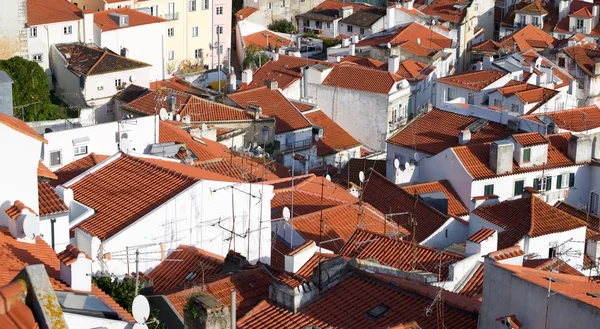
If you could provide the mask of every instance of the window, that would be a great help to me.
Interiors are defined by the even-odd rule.
[[[531,154],[531,149],[529,148],[525,148],[523,151],[523,162],[525,163],[530,162]]]
[[[129,53],[127,48],[121,48],[120,53],[120,55],[124,57],[128,57],[128,55]]]
[[[83,10],[87,10],[88,6],[87,8],[87,5],[83,5]]]
[[[558,63],[559,67],[560,67],[564,68],[566,64],[566,59],[563,57],[559,57],[558,59]]]
[[[120,88],[122,85],[122,80],[120,79],[115,79],[115,87]]]
[[[57,166],[62,164],[62,155],[60,150],[56,150],[58,151],[54,151],[50,152],[50,166]]]
[[[32,56],[32,60],[36,62],[42,62],[42,54],[35,54]]]
[[[223,34],[223,25],[217,25],[216,28],[216,33],[219,34]]]
[[[539,191],[542,189],[541,180],[540,178],[535,178],[533,184],[533,188]]]
[[[526,25],[526,16],[522,15],[521,15],[520,19],[520,23],[522,26]]]
[[[203,49],[195,49],[194,53],[194,57],[197,59],[202,59],[203,57]]]
[[[494,106],[498,107],[502,107],[502,101],[499,99],[494,99]]]
[[[545,191],[550,191],[552,188],[552,176],[548,176],[544,178],[544,185]]]
[[[190,0],[189,3],[189,11],[191,12],[195,12],[196,10],[196,0]]]
[[[535,16],[533,18],[533,25],[535,26],[539,26],[539,17]]]
[[[63,33],[64,35],[68,35],[72,34],[72,26],[68,25],[70,26],[65,26],[63,29]]]
[[[102,82],[98,82],[97,85],[97,91],[103,91],[104,89],[104,84]]]
[[[29,36],[30,38],[34,38],[37,37],[37,27],[31,27],[29,30]]]
[[[519,105],[517,104],[512,104],[511,107],[511,112],[516,113],[520,112],[519,111]]]
[[[592,192],[590,196],[590,207],[589,211],[592,213],[597,214],[598,212],[598,207],[600,199],[598,194],[594,192]]]
[[[168,37],[173,37],[174,35],[174,28],[172,27],[170,28],[168,28]]]
[[[74,154],[75,156],[87,154],[88,152],[88,147],[87,145],[83,145],[81,146],[75,146],[74,149]]]
[[[576,22],[576,28],[578,29],[582,29],[584,25],[584,23],[583,19],[577,19]]]
[[[303,26],[306,27],[310,27],[310,21],[305,19],[303,21]]]
[[[548,258],[552,258],[556,257],[556,247],[553,247],[549,248]]]
[[[364,35],[365,33],[364,27],[363,29],[361,26],[360,31],[360,35]]]
[[[448,88],[447,95],[447,101],[450,101],[454,99],[455,97],[455,92],[454,88]]]
[[[448,238],[448,229],[445,229],[445,238]]]
[[[216,9],[216,15],[223,15],[223,6],[217,6]]]
[[[353,32],[353,26],[349,25],[347,25],[347,32]]]
[[[557,178],[556,187],[557,189],[561,189],[562,187],[562,183],[563,175],[558,175]]]
[[[327,22],[329,23],[326,23],[326,28],[329,29],[331,28],[331,23]]]
[[[172,50],[168,52],[168,59],[170,60],[174,60],[174,51]]]
[[[523,194],[524,186],[524,180],[517,180],[519,181],[515,181],[514,188],[514,196],[522,195]]]
[[[268,4],[268,9],[272,9],[272,4],[270,1]]]
[[[484,195],[486,196],[493,195],[494,193],[494,185],[492,184],[488,185],[485,185],[484,188]]]
[[[209,0],[201,0],[202,2],[202,10],[207,10],[209,7]]]
[[[150,7],[150,15],[154,16],[158,16],[158,5],[154,5]]]
[[[315,21],[315,27],[318,29],[322,29],[322,22],[320,21]]]
[[[197,37],[198,35],[198,28],[199,27],[195,26],[193,27],[192,28],[192,37]]]
[[[223,44],[219,45],[219,54],[223,54],[223,45],[221,45]]]
[[[574,173],[570,173],[569,176],[569,183],[568,187],[573,187],[575,182],[575,175]]]

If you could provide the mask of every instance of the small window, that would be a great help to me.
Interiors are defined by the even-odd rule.
[[[62,164],[62,155],[60,150],[56,151],[54,151],[50,152],[50,166],[57,166]]]
[[[83,5],[83,10],[87,10],[88,6],[87,8],[87,5]]]
[[[122,85],[122,80],[120,79],[115,79],[115,86],[116,88],[120,88]]]
[[[315,21],[315,27],[318,29],[322,29],[322,22],[320,21]]]
[[[546,176],[544,180],[544,187],[545,191],[550,191],[552,188],[552,176]]]
[[[35,54],[32,56],[32,60],[36,62],[42,62],[42,56],[44,55],[40,54]]]
[[[98,83],[97,84],[97,91],[103,91],[104,89],[104,84],[100,82]]]
[[[523,194],[524,188],[524,180],[517,180],[519,181],[515,181],[514,188],[514,196],[518,196]]]
[[[172,27],[170,28],[168,28],[168,37],[173,37],[174,35],[174,28]]]
[[[600,198],[598,194],[594,192],[592,192],[590,196],[590,212],[596,214],[598,213],[599,208]]]
[[[498,107],[502,107],[502,100],[498,99],[494,99],[494,106]]]
[[[351,25],[347,25],[347,32],[353,32],[353,26]]]
[[[560,67],[564,68],[566,64],[566,59],[563,57],[559,57],[558,59],[558,63],[559,67]]]
[[[531,149],[529,148],[525,148],[523,151],[523,162],[526,163],[530,162],[531,154]]]
[[[175,57],[174,52],[173,50],[172,50],[168,52],[168,59],[170,60],[174,60]]]
[[[556,257],[556,247],[553,247],[549,248],[548,258],[552,258]]]
[[[445,238],[448,238],[448,229],[445,229]]]
[[[272,4],[270,1],[268,4],[268,9],[272,9]]]
[[[84,155],[88,153],[88,147],[87,145],[83,145],[81,146],[75,146],[74,149],[74,154],[75,156]]]
[[[542,189],[541,179],[539,178],[535,178],[533,182],[533,188],[539,191],[543,190]]]
[[[223,34],[223,25],[220,25],[216,26],[216,33],[219,34]]]
[[[484,194],[485,196],[489,196],[494,194],[494,186],[493,184],[489,184],[484,186]]]
[[[193,27],[192,28],[192,37],[197,37],[198,35],[198,28],[199,27],[195,26]]]
[[[194,53],[194,57],[197,59],[202,59],[203,55],[203,50],[201,49],[195,49]]]
[[[455,97],[455,92],[454,88],[448,88],[447,95],[447,101],[450,101],[454,99]]]
[[[361,27],[360,30],[360,35],[364,35],[365,33],[365,29]]]
[[[556,187],[557,189],[561,189],[562,187],[562,181],[563,175],[558,175],[557,178]]]
[[[65,26],[63,29],[63,31],[64,35],[68,35],[72,34],[72,26]]]
[[[519,111],[519,105],[517,104],[512,104],[511,107],[511,112],[516,113],[520,112]],[[520,79],[515,79],[518,80]]]
[[[196,0],[190,0],[189,3],[189,11],[192,12],[196,11]]]
[[[304,19],[303,22],[303,26],[306,27],[310,27],[310,21],[306,19]]]
[[[575,173],[570,173],[569,176],[569,185],[567,186],[572,187],[573,187],[575,182]]]
[[[326,23],[326,28],[329,29],[331,28],[331,23]]]
[[[223,15],[223,6],[217,6],[216,9],[216,15]]]
[[[207,10],[209,7],[209,0],[202,0],[202,10]]]
[[[34,38],[37,37],[37,27],[31,27],[29,30],[29,36],[30,38]]]
[[[152,5],[154,6],[150,6],[150,15],[152,16],[156,16],[154,17],[158,16],[158,5]]]
[[[223,45],[221,44],[218,49],[219,49],[218,52],[219,54],[223,54]]]
[[[121,48],[120,53],[120,55],[124,57],[128,57],[128,53],[129,53],[127,48]]]
[[[583,19],[577,19],[576,22],[576,28],[578,29],[582,29],[584,25],[584,23]]]

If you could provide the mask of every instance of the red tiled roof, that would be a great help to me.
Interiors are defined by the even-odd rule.
[[[37,176],[43,178],[45,178],[53,180],[57,180],[58,178],[59,177],[55,174],[40,161],[38,163]]]
[[[57,254],[57,256],[60,262],[66,264],[64,265],[69,265],[73,263],[77,260],[79,256],[83,254],[86,259],[92,260],[92,258],[84,252],[75,246],[71,244],[68,244],[65,250]]]
[[[467,240],[478,244],[493,236],[493,235],[496,231],[494,229],[488,228],[482,228],[467,239]]]
[[[569,14],[570,17],[592,18],[595,16],[585,7],[582,8],[574,12]]]
[[[275,234],[272,235],[271,258],[271,266],[277,269],[281,270],[285,270],[285,255],[289,253],[292,249],[280,238]]]
[[[568,110],[565,110],[547,113],[537,115],[537,117],[545,116],[551,119],[559,128],[575,132],[582,132],[600,127],[600,110],[596,105]]]
[[[533,2],[528,4],[524,7],[517,11],[522,12],[530,14],[535,14],[544,15],[548,14],[548,11],[541,5],[540,1],[535,1]]]
[[[36,214],[36,212],[31,208],[27,206],[22,202],[18,200],[15,200],[13,204],[4,210],[10,219],[15,220],[22,214],[24,210],[28,211],[32,214]]]
[[[153,294],[160,294],[165,291],[184,286],[187,284],[191,285],[201,283],[203,278],[220,272],[224,261],[223,257],[198,248],[186,245],[179,245],[169,256],[151,271],[148,275],[153,282]]]
[[[73,162],[59,169],[55,172],[58,178],[55,182],[51,182],[52,185],[61,185],[69,181],[74,178],[108,158],[108,156],[104,155],[99,155],[92,152],[88,155]]]
[[[159,143],[172,142],[181,143],[185,144],[187,149],[193,153],[198,159],[198,161],[203,161],[223,158],[229,156],[228,150],[226,146],[222,144],[204,138],[200,139],[195,138],[188,132],[175,126],[171,121],[159,121]]]
[[[278,134],[299,129],[311,127],[310,123],[279,90],[272,90],[263,85],[263,87],[251,89],[252,90],[242,91],[229,95],[229,98],[242,107],[247,109],[250,104],[260,106],[264,115],[271,117],[275,117],[276,121],[276,133]]]
[[[169,79],[154,81],[150,82],[149,89],[143,88],[142,94],[140,96],[144,95],[152,90],[154,91],[163,90],[171,90],[200,97],[206,96],[207,91],[194,86],[190,83],[180,78],[176,77],[172,77]],[[124,90],[126,90],[132,86],[135,86],[139,88],[142,88],[135,85],[130,85]],[[136,97],[126,102],[127,103],[133,101]]]
[[[523,256],[525,255],[524,251],[517,245],[518,246],[514,246],[495,251],[487,255],[489,257],[495,261],[500,261],[516,257]]]
[[[38,140],[46,144],[49,142],[40,135],[32,128],[24,122],[18,119],[3,113],[0,113],[0,124],[4,124],[6,126],[14,130],[33,138]]]
[[[258,8],[252,7],[246,7],[239,10],[239,11],[235,13],[236,22],[242,21],[243,20],[247,18],[258,10]]]
[[[493,53],[499,50],[502,46],[502,44],[493,40],[489,39],[488,39],[472,46],[472,51],[477,51]]]
[[[502,48],[504,52],[511,53],[516,52],[521,52],[533,49],[538,49],[542,50],[555,45],[559,42],[552,35],[530,24],[505,37],[498,41],[487,40],[473,46],[472,49],[476,51],[491,52],[497,52]]]
[[[47,24],[70,21],[75,21],[83,19],[83,12],[75,5],[67,0],[27,0],[27,26],[33,26]]]
[[[130,70],[151,66],[150,64],[145,63],[121,56],[112,52],[106,48],[102,49],[97,48],[80,44],[70,43],[72,44],[62,44],[56,45],[57,50],[63,55],[68,63],[68,68],[76,72],[87,76],[104,74]]]
[[[354,56],[349,55],[344,57],[343,57],[340,62],[345,63],[343,62],[348,62],[355,63],[359,65],[371,68],[376,68],[381,69],[385,67],[387,67],[387,63],[382,62],[368,57]]]
[[[526,236],[531,238],[573,230],[586,225],[579,219],[549,205],[540,198],[532,196],[512,200],[505,201],[498,204],[486,206],[480,206],[473,211],[474,214],[489,222],[502,228],[504,230],[498,234],[498,248],[507,248],[513,246]]]
[[[298,14],[295,16],[302,18],[306,18],[314,20],[327,21],[331,22],[342,17],[339,17],[339,10],[344,7],[352,7],[354,13],[362,10],[374,8],[366,4],[357,3],[353,2],[345,2],[334,0],[325,0],[315,7],[309,11],[305,13]]]
[[[0,313],[0,326],[4,329],[39,329],[39,326],[35,319],[32,311],[25,302],[25,297],[27,293],[27,286],[25,282],[21,280],[16,280],[0,288],[0,307],[2,311]]]
[[[438,181],[434,181],[404,186],[400,187],[405,190],[411,194],[419,194],[435,192],[441,192],[445,194],[448,199],[448,211],[450,215],[458,217],[469,215],[469,211],[463,203],[451,184],[448,180],[440,180]]]
[[[360,186],[361,185],[359,177],[361,171],[367,173],[371,168],[376,171],[384,175],[386,174],[386,159],[377,160],[362,158],[351,158],[342,169],[336,178],[336,182],[345,187],[350,189],[350,183]],[[361,153],[363,152],[363,148],[361,146]]]
[[[578,218],[588,225],[588,231],[586,234],[586,239],[600,232],[600,217],[588,212],[584,209],[580,209],[573,206],[563,201],[560,201],[555,204],[555,207],[565,212],[570,215]]]
[[[289,46],[294,43],[289,39],[281,36],[268,30],[263,30],[258,32],[243,36],[244,47],[247,47],[251,45],[255,45],[262,49],[268,49],[269,45],[274,49],[284,46]]]
[[[371,46],[385,46],[389,43],[393,46],[398,46],[417,55],[424,56],[434,55],[432,53],[448,48],[452,47],[452,39],[434,31],[418,23],[414,22],[401,27],[390,33],[382,34],[377,34],[359,41],[356,46],[358,47]]]
[[[252,158],[231,152],[231,156],[227,156],[219,160],[212,160],[197,162],[194,166],[242,181],[249,182],[258,182],[268,180],[275,180],[281,178],[278,174],[279,169],[275,163],[267,163],[265,167],[261,158]]]
[[[489,85],[495,82],[503,77],[507,75],[507,73],[494,70],[482,70],[480,71],[469,71],[437,79],[436,81],[451,85],[457,86],[463,88],[478,91],[480,91]]]
[[[489,167],[490,142],[485,144],[471,145],[454,147],[453,150],[465,169],[471,176],[475,180],[480,180],[495,177],[499,177]],[[500,175],[505,176],[526,172],[548,170],[546,169],[567,167],[581,165],[575,163],[568,157],[567,153],[568,141],[571,135],[570,133],[561,133],[563,134],[545,135],[550,142],[548,149],[548,162],[544,165],[525,167],[519,167],[516,161],[513,161],[512,172]]]
[[[595,72],[596,58],[600,57],[600,50],[587,48],[580,45],[569,47],[563,49],[564,53],[571,57],[582,70],[588,75],[592,77],[596,75]]]
[[[579,271],[574,268],[564,261],[559,258],[555,258],[551,259],[543,259],[523,260],[523,267],[531,268],[540,270],[545,271],[551,271],[566,274],[578,276],[584,276]]]
[[[512,135],[512,138],[523,147],[530,147],[532,146],[548,144],[549,143],[547,139],[542,135],[538,132],[529,132],[531,133],[526,133],[516,134]]]
[[[458,137],[461,131],[466,129],[472,124],[478,121],[479,118],[462,115],[437,109],[434,109],[415,120],[387,140],[387,142],[396,145],[435,155],[451,147],[458,146]],[[471,134],[471,139],[467,145],[479,144],[503,139],[510,136],[511,132],[504,125],[492,122],[488,122],[481,129]]]
[[[371,204],[377,209],[383,213],[393,213],[410,212],[417,221],[419,227],[415,232],[415,238],[417,242],[421,242],[427,239],[449,220],[449,216],[441,213],[427,204],[419,198],[412,195],[408,192],[387,179],[386,177],[372,170],[365,173],[366,178],[363,190],[363,199]],[[411,218],[407,215],[392,216],[391,220],[397,223],[404,228],[412,232],[410,224]]]
[[[49,183],[40,181],[38,181],[38,188],[39,210],[39,216],[46,216],[58,213],[68,212],[68,208],[66,204],[60,198],[56,192]]]
[[[72,291],[72,289],[60,280],[60,262],[55,252],[41,237],[37,237],[35,243],[21,242],[13,238],[6,228],[0,228],[0,259],[2,259],[2,266],[0,266],[0,285],[5,285],[12,281],[16,275],[27,265],[42,264],[44,265],[52,286],[55,291]],[[118,314],[119,318],[128,322],[134,322],[133,317],[124,309],[120,306],[109,296],[100,290],[96,285],[92,284],[92,289],[91,294],[95,296]]]
[[[361,145],[361,143],[355,139],[347,132],[335,122],[326,115],[326,114],[319,110],[305,114],[305,117],[314,125],[323,127],[323,137],[321,137],[317,143],[317,156],[324,156],[353,148]]]
[[[444,21],[456,23],[462,22],[466,14],[466,10],[464,7],[462,10],[455,7],[455,6],[466,2],[460,0],[456,1],[452,0],[435,0],[429,5],[422,9],[421,10],[424,14],[432,16],[437,16],[439,20]]]
[[[398,82],[404,79],[401,76],[382,70],[368,68],[357,65],[340,64],[342,65],[335,66],[323,81],[322,84],[325,85],[354,90],[382,94],[388,94],[393,91]]]
[[[410,240],[403,240],[398,237],[394,237],[387,236],[395,232],[387,232],[387,235],[376,234],[358,228],[339,253],[342,255],[350,258],[365,259],[375,259],[381,264],[399,269],[405,271],[424,271],[438,274],[440,261],[444,264],[439,280],[443,281],[447,279],[448,273],[448,265],[464,258],[458,255],[419,245],[414,246]]]
[[[410,59],[408,59],[401,62],[398,70],[396,74],[410,81],[420,81],[424,79],[431,73],[436,69],[436,67]]]
[[[481,298],[483,293],[484,264],[484,263],[478,261],[477,267],[467,282],[463,285],[461,289],[458,293],[464,296],[471,298]]]
[[[116,9],[106,10],[98,12],[94,12],[94,22],[100,29],[103,32],[143,25],[165,22],[166,20],[159,17],[150,15],[134,9],[124,7]],[[122,27],[109,15],[114,13],[128,16],[128,26]]]
[[[304,112],[309,111],[315,108],[317,106],[314,104],[309,104],[297,101],[290,100],[293,105],[301,112]]]

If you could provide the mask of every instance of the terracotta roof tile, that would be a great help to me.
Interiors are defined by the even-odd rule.
[[[59,169],[55,172],[58,178],[57,180],[50,183],[55,186],[64,184],[74,178],[108,158],[108,156],[104,155],[99,155],[92,152],[88,155],[73,162]]]
[[[383,94],[388,94],[396,89],[397,83],[403,79],[401,76],[382,70],[368,68],[357,65],[342,65],[335,66],[321,84],[335,87],[367,92]]]
[[[344,7],[352,7],[354,12],[358,11],[373,8],[370,6],[365,4],[350,2],[346,2],[330,0],[325,0],[315,7],[309,11],[305,13],[298,14],[295,16],[302,18],[306,18],[316,20],[333,22],[334,20],[339,19],[339,10]]]
[[[511,247],[505,248],[488,254],[488,258],[489,257],[495,261],[500,261],[516,257],[523,256],[525,255],[525,252],[519,247],[521,246],[513,246]]]
[[[170,121],[159,121],[159,143],[173,142],[185,144],[187,149],[192,152],[199,161],[203,161],[217,159],[221,159],[229,156],[227,147],[217,142],[211,141],[204,138],[201,139],[193,137],[188,131],[177,127]]]
[[[414,22],[401,27],[390,33],[378,34],[362,39],[357,43],[356,47],[373,46],[386,46],[388,42],[393,46],[398,46],[403,49],[418,55],[429,56],[436,52],[452,46],[452,39],[434,31],[418,23]]]
[[[454,189],[451,184],[448,180],[440,180],[438,181],[434,181],[411,185],[401,186],[401,188],[405,190],[411,194],[419,194],[435,192],[441,192],[445,194],[448,199],[448,210],[449,214],[453,216],[460,217],[468,215],[469,211],[463,203],[457,193]]]
[[[58,213],[68,212],[68,208],[66,204],[60,198],[56,192],[50,184],[46,182],[38,181],[38,188],[39,210],[39,216],[46,216]]]
[[[533,132],[529,133],[525,133],[517,134],[512,135],[512,138],[523,147],[530,147],[532,146],[548,144],[549,142],[545,137],[538,132]]]
[[[363,189],[363,199],[371,204],[377,209],[383,213],[391,213],[410,212],[418,222],[418,229],[415,233],[415,239],[419,242],[423,241],[429,237],[449,220],[449,216],[441,213],[410,193],[391,182],[384,176],[372,170],[365,173],[366,179],[366,183]],[[408,231],[412,231],[410,224],[410,216],[404,215],[393,216],[391,220],[397,223]]]
[[[27,291],[27,285],[21,280],[17,280],[13,282],[8,283],[0,288],[0,307],[2,311],[0,313],[0,326],[4,329],[39,329],[39,326],[35,319],[32,311],[26,303],[25,298]]]
[[[267,163],[266,168],[263,164],[262,159],[248,157],[231,151],[231,155],[218,160],[211,160],[198,162],[194,165],[200,168],[246,182],[258,182],[268,180],[275,180],[281,178],[278,174],[281,170],[273,163]]]
[[[251,89],[252,90],[242,91],[229,95],[229,98],[242,107],[248,109],[250,104],[260,106],[264,115],[271,117],[275,117],[276,121],[276,127],[275,129],[277,134],[284,133],[290,131],[312,127],[310,123],[279,90],[272,90],[263,85],[263,87]]]
[[[545,271],[551,271],[566,274],[578,276],[584,276],[578,270],[574,268],[564,261],[559,258],[555,258],[551,259],[543,259],[523,260],[523,267],[531,268],[540,270]]]
[[[434,109],[416,119],[393,136],[389,138],[387,142],[396,145],[435,155],[451,147],[458,146],[458,137],[461,131],[467,129],[473,124],[479,120],[479,118],[466,116],[442,110]],[[471,134],[471,139],[467,145],[479,144],[504,139],[512,134],[504,125],[492,122],[488,122],[481,128]]]
[[[55,291],[72,291],[72,289],[60,280],[60,262],[55,252],[41,237],[37,237],[35,243],[21,242],[13,238],[6,227],[0,228],[0,258],[3,266],[0,267],[0,285],[5,285],[12,281],[15,276],[27,265],[42,264],[44,265],[52,286]],[[99,289],[96,285],[92,284],[92,290],[90,293],[95,296],[118,314],[119,318],[127,322],[134,322],[133,317],[110,297]]]
[[[32,26],[55,23],[62,22],[82,20],[83,18],[83,12],[75,5],[67,0],[27,0],[27,25]]]
[[[482,228],[469,237],[467,240],[478,244],[493,236],[493,235],[496,231],[494,229],[488,228]]]
[[[542,6],[541,1],[537,0],[539,1],[535,1],[528,4],[524,7],[517,11],[527,13],[531,14],[535,14],[544,15],[548,14],[548,11]]]
[[[547,117],[555,123],[559,128],[574,132],[582,132],[600,127],[600,110],[596,105],[585,107],[540,114],[537,115],[538,118]]]
[[[558,44],[558,40],[556,39],[550,34],[530,24],[497,41],[487,40],[473,46],[472,49],[476,51],[494,53],[502,49],[506,53],[512,53],[516,51],[521,52],[533,49],[539,49],[541,50]]]
[[[348,62],[355,63],[359,65],[371,68],[376,68],[381,69],[385,67],[387,67],[387,63],[382,62],[371,58],[358,56],[353,56],[350,55],[343,57],[340,62],[345,63],[343,62]]]
[[[410,81],[420,81],[424,79],[436,69],[436,67],[410,59],[408,59],[401,62],[398,70],[396,74]]]
[[[116,9],[106,10],[94,13],[94,22],[103,32],[132,27],[163,22],[167,21],[159,17],[150,15],[134,9],[124,7]],[[114,13],[128,16],[128,26],[122,27],[109,15]]]
[[[484,264],[485,263],[479,262],[475,265],[477,266],[468,281],[467,280],[458,293],[464,296],[471,298],[481,298],[483,293]]]
[[[480,206],[473,211],[474,214],[489,222],[502,228],[504,230],[498,234],[498,248],[507,248],[513,246],[526,236],[531,238],[573,230],[585,226],[585,222],[583,222],[577,218],[549,205],[540,198],[532,196],[511,200],[505,201],[498,204],[486,206]]]
[[[305,117],[314,125],[323,127],[323,137],[321,137],[317,143],[317,156],[324,156],[353,148],[361,145],[361,143],[355,139],[347,132],[335,122],[326,115],[326,114],[319,110],[305,114]]]
[[[235,13],[236,22],[242,21],[243,20],[247,18],[258,10],[258,8],[252,7],[246,7],[239,10],[239,11]]]
[[[482,70],[480,71],[469,71],[437,79],[436,81],[451,85],[457,86],[463,88],[478,91],[480,91],[489,85],[495,82],[503,77],[507,75],[507,73],[494,70]]]
[[[92,258],[84,252],[75,246],[71,244],[68,244],[65,250],[57,254],[57,256],[60,262],[65,264],[66,265],[70,265],[76,261],[80,255],[82,255],[86,258],[90,260],[92,260]]]
[[[339,23],[344,24],[353,25],[368,28],[370,28],[380,20],[386,16],[386,9],[379,7],[372,7],[366,9],[355,11],[350,15],[340,20]]]
[[[366,174],[371,168],[376,171],[383,175],[387,174],[386,173],[386,160],[376,160],[361,158],[353,158],[348,161],[344,167],[337,176],[337,180],[339,183],[341,185],[348,188],[350,183],[360,186],[359,175],[362,170]]]
[[[154,81],[150,83],[149,89],[135,86],[144,90],[143,94],[137,97],[136,97],[124,102],[128,103],[134,100],[151,91],[160,91],[167,90],[179,92],[203,98],[212,96],[218,94],[218,92],[208,88],[196,86],[191,83],[184,80],[178,77],[171,77],[171,78],[163,80]],[[136,85],[129,85],[126,89],[130,88]]]
[[[597,216],[582,209],[577,208],[563,201],[560,201],[555,204],[555,207],[565,212],[570,215],[578,218],[588,225],[588,231],[586,234],[586,239],[593,235],[598,234],[600,231],[599,224],[600,226],[600,217]]]
[[[31,208],[27,206],[22,202],[18,200],[15,200],[13,204],[4,210],[10,219],[15,220],[22,214],[25,210],[32,214],[36,214],[36,212]]]
[[[564,53],[571,57],[582,70],[588,75],[592,77],[596,75],[595,72],[596,58],[600,57],[600,50],[587,48],[580,45],[569,47],[563,49]]]
[[[283,37],[282,36],[268,30],[263,30],[258,32],[243,36],[244,47],[247,47],[251,45],[255,45],[262,49],[268,49],[269,45],[273,50],[274,49],[284,46],[288,46],[293,45],[292,39]]]
[[[292,249],[282,239],[277,236],[277,234],[272,234],[271,258],[271,266],[277,269],[281,270],[285,270],[285,255],[289,253]]]
[[[59,177],[55,174],[40,161],[38,163],[37,176],[43,178],[45,178],[53,180],[57,180],[58,178]]]
[[[574,12],[569,14],[569,16],[574,17],[588,18],[592,18],[595,16],[585,7],[582,8]]]
[[[153,282],[153,294],[160,294],[164,292],[175,288],[201,283],[203,278],[220,272],[224,261],[223,257],[198,248],[186,245],[179,245],[169,256],[151,271],[148,275]]]
[[[421,10],[424,14],[432,16],[437,16],[439,20],[444,21],[456,23],[462,22],[466,14],[466,9],[464,10],[459,9],[454,6],[467,2],[460,0],[456,1],[452,0],[436,0]]]
[[[24,122],[16,118],[0,112],[0,123],[14,130],[33,138],[38,140],[46,144],[49,142],[40,135],[32,128]]]
[[[495,177],[499,177],[489,167],[490,142],[485,144],[471,145],[454,147],[453,150],[464,167],[474,180],[480,180]],[[527,167],[519,167],[517,163],[513,160],[512,172],[500,175],[505,176],[534,171],[540,171],[546,169],[567,167],[581,165],[575,163],[568,157],[567,153],[568,141],[571,135],[570,133],[564,133],[560,134],[548,135],[546,137],[550,142],[548,149],[548,160],[546,164],[537,166]]]
[[[104,74],[135,69],[150,66],[150,64],[145,63],[118,55],[105,48],[101,49],[89,46],[78,44],[57,44],[56,48],[65,58],[68,63],[68,68],[76,72],[87,76]]]

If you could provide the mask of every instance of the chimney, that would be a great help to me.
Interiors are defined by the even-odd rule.
[[[170,120],[174,120],[174,115],[176,114],[176,98],[174,94],[175,93],[171,93],[167,96],[167,100],[169,105],[169,111],[171,115],[173,115],[172,119]]]
[[[56,191],[62,201],[70,208],[70,204],[74,199],[74,197],[73,190],[72,190],[61,185],[56,187]]]
[[[8,223],[8,227],[9,231],[14,238],[23,242],[32,243],[36,242],[35,238],[40,234],[40,227],[39,218],[33,210],[17,199],[12,205],[5,209],[5,213],[9,216]]]
[[[339,16],[343,19],[353,14],[353,7],[351,6],[343,6],[345,7],[341,7],[339,11]]]
[[[385,29],[389,29],[395,26],[395,15],[396,7],[394,6],[387,6],[386,11],[386,22]]]
[[[458,138],[458,142],[460,145],[464,145],[468,143],[471,139],[471,132],[469,129],[465,129],[460,132]]]
[[[393,55],[388,58],[388,71],[392,73],[396,73],[399,69],[400,63],[400,59],[397,55]]]
[[[328,55],[328,62],[335,63],[339,63],[340,61],[340,56],[336,55]]]
[[[235,92],[236,90],[236,82],[237,84],[236,74],[233,72],[229,74],[228,78],[228,92],[231,93]]]
[[[504,140],[500,140],[492,143],[490,147],[489,164],[492,171],[497,175],[499,175],[512,172],[513,155],[514,145],[510,141]]]
[[[405,9],[412,10],[413,8],[413,0],[406,0],[408,1],[404,1],[403,6]]]
[[[234,251],[235,250],[230,250],[227,255],[223,264],[221,272],[224,273],[230,273],[241,272],[245,266],[249,264],[246,258],[239,253]]]
[[[95,42],[93,34],[94,28],[94,14],[92,13],[84,13],[83,22],[82,20],[83,26],[83,31],[84,43],[88,44],[93,43]],[[116,23],[119,24],[119,22]]]
[[[313,256],[315,252],[319,252],[315,242],[311,240],[308,240],[302,245],[284,256],[285,262],[285,271],[291,273],[295,273]]]
[[[497,251],[497,233],[494,229],[488,228],[483,228],[476,232],[467,239],[466,244],[465,252],[467,256],[478,254],[483,256],[493,252]]]
[[[274,52],[272,58],[273,61],[278,61],[279,59],[279,54],[278,52]]]
[[[359,37],[358,33],[354,33],[352,36],[352,42],[353,44],[357,44],[359,41]]]
[[[493,55],[489,54],[485,54],[483,58],[483,68],[484,70],[491,69],[492,65],[494,61]]]
[[[273,80],[267,80],[266,79],[265,84],[270,90],[274,90],[278,89],[278,84],[277,80],[271,79]]]
[[[350,44],[350,38],[343,38],[342,41],[342,47],[348,47]]]
[[[572,135],[568,143],[568,148],[567,152],[569,158],[577,164],[584,163],[591,161],[591,139],[586,135]]]
[[[229,308],[221,303],[213,297],[209,295],[192,295],[184,308],[184,327],[187,329],[232,329],[231,318]]]
[[[540,197],[541,195],[538,189],[528,186],[523,189],[522,198],[533,197]]]
[[[92,258],[72,244],[69,244],[66,249],[57,255],[60,261],[60,279],[72,289],[74,290],[90,292],[92,285],[91,281],[92,263]]]
[[[12,91],[13,81],[8,75],[5,71],[0,70],[0,112],[13,117],[13,102]]]
[[[496,195],[490,195],[486,196],[480,196],[474,197],[471,201],[471,209],[476,209],[477,207],[491,205],[500,203],[499,202],[499,197]]]
[[[600,75],[600,62],[596,62],[594,68],[594,75]]]
[[[483,69],[483,63],[481,61],[477,61],[479,62],[476,62],[475,66],[475,70],[478,71],[484,70]]]
[[[242,71],[242,84],[244,84],[248,85],[252,82],[253,74],[252,70],[248,69]]]
[[[432,192],[426,193],[418,194],[418,197],[427,204],[432,207],[439,211],[444,215],[448,215],[448,197],[442,192]]]
[[[349,55],[354,56],[355,56],[355,44],[353,43],[349,45]]]
[[[586,255],[590,257],[592,259],[597,259],[600,255],[600,234],[596,234],[598,235],[591,236],[587,241],[586,248],[585,246],[585,251]]]

